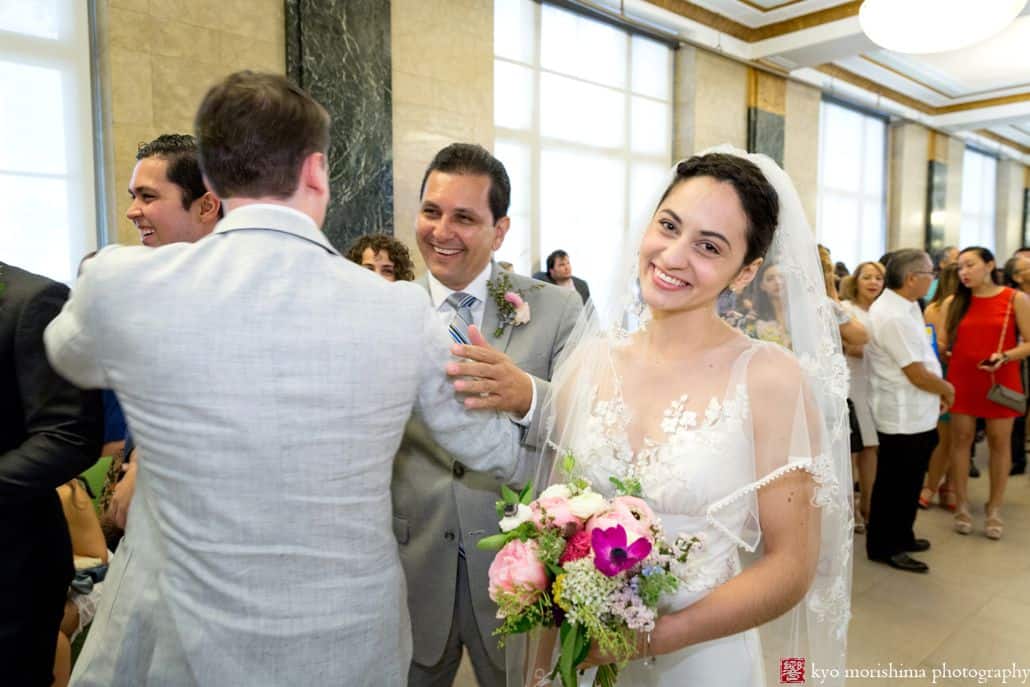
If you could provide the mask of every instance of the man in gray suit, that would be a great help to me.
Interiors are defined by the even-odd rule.
[[[516,405],[538,411],[556,362],[583,306],[576,293],[501,270],[491,260],[508,230],[509,180],[503,165],[482,147],[467,144],[454,144],[440,151],[429,165],[422,182],[422,202],[416,222],[416,240],[429,272],[421,281],[442,321],[448,323],[457,341],[465,325],[481,328],[487,344],[498,351],[497,361],[482,367],[481,382],[458,381],[458,389],[487,392],[466,399],[467,407],[490,407],[496,404],[493,393],[526,394]],[[428,435],[423,421],[415,417],[409,424],[395,462],[393,483],[394,525],[408,582],[408,604],[413,626],[414,652],[409,684],[417,687],[452,685],[464,647],[468,650],[479,683],[485,687],[504,687],[504,653],[491,633],[498,625],[495,604],[489,599],[487,573],[493,554],[476,549],[477,539],[498,531],[495,504],[503,480],[472,469]],[[529,305],[530,320],[521,325],[511,321],[512,311],[502,304],[505,291],[519,292]],[[532,425],[532,410],[522,423]]]
[[[463,410],[445,373],[451,344],[424,291],[411,283],[392,284],[341,257],[321,232],[329,195],[326,161],[329,121],[325,110],[282,76],[240,72],[211,87],[198,112],[196,126],[203,174],[228,211],[213,233],[193,243],[175,243],[156,248],[108,247],[87,264],[70,302],[44,334],[53,366],[81,385],[115,389],[145,459],[140,462],[127,533],[109,572],[107,587],[71,682],[77,687],[245,685],[346,685],[399,687],[407,682],[412,634],[404,601],[404,578],[392,529],[389,493],[392,466],[409,415],[420,415],[438,443],[501,480],[514,476],[521,432],[505,415]]]

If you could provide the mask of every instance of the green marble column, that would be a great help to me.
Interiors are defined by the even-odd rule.
[[[766,154],[782,167],[783,165],[785,129],[786,80],[780,77],[749,67],[748,112],[748,148],[749,152]]]
[[[357,236],[367,233],[393,233],[392,104],[390,0],[285,0],[287,75],[327,108],[332,118],[329,163],[331,198],[324,229],[334,246],[343,252]]]

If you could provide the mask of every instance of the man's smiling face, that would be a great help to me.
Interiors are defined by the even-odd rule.
[[[427,178],[420,209],[416,222],[416,240],[422,256],[430,272],[443,284],[453,290],[463,290],[487,266],[494,251],[500,247],[508,228],[508,217],[494,218],[490,209],[489,198],[491,180],[488,175],[451,173],[434,170]]]
[[[168,161],[157,156],[140,159],[134,168],[128,191],[132,201],[126,215],[139,231],[142,244],[153,247],[179,242],[193,242],[200,239],[211,230],[200,221],[200,199],[195,200],[189,209],[183,207],[184,192],[182,188],[168,179],[167,174]]]

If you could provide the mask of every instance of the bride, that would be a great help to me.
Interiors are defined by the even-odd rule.
[[[626,294],[604,330],[597,315],[582,317],[542,409],[550,419],[547,445],[559,454],[574,453],[576,474],[607,494],[610,477],[639,480],[644,495],[662,521],[666,539],[699,535],[704,546],[689,556],[677,593],[663,598],[654,631],[637,639],[637,656],[620,673],[619,684],[668,686],[694,684],[750,687],[797,678],[842,685],[851,578],[851,486],[846,413],[847,374],[833,312],[826,298],[815,244],[791,181],[770,159],[726,147],[680,162],[638,241],[618,292]],[[747,337],[720,315],[718,304],[726,289],[739,294],[763,266],[776,265],[783,281],[784,323],[793,350]],[[518,684],[546,684],[541,669],[534,676],[516,676]],[[609,662],[594,648],[582,668]],[[567,481],[567,475],[552,475],[551,481]],[[529,658],[529,665],[554,665]]]

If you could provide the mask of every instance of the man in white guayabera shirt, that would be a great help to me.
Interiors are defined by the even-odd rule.
[[[928,566],[908,554],[930,549],[929,540],[916,538],[913,531],[919,494],[931,454],[937,442],[937,417],[954,402],[954,387],[941,377],[941,367],[928,337],[917,300],[926,294],[935,274],[929,256],[921,250],[905,249],[893,253],[886,267],[885,290],[869,309],[873,340],[865,346],[871,372],[873,413],[879,440],[876,477],[872,492],[866,540],[868,558],[908,572],[928,572]]]
[[[392,284],[340,256],[321,232],[329,196],[326,157],[330,119],[319,103],[281,76],[240,71],[212,87],[199,108],[196,125],[202,171],[228,212],[208,237],[155,249],[111,246],[88,263],[67,307],[46,330],[45,341],[54,367],[80,385],[115,389],[145,460],[141,461],[125,539],[108,576],[107,590],[71,682],[79,686],[334,685],[401,686],[406,682],[412,642],[402,570],[391,524],[390,482],[393,460],[409,415],[420,415],[435,439],[466,463],[506,481],[515,477],[521,431],[504,414],[465,411],[443,369],[450,363],[450,341],[424,290],[413,284]]]

